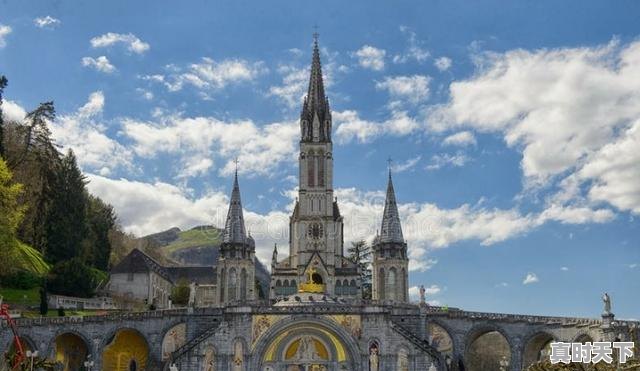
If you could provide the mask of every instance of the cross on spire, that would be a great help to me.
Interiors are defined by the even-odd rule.
[[[238,164],[239,162],[238,157],[235,157],[234,161],[233,161],[235,165],[235,173],[237,177],[238,169]]]
[[[391,175],[392,164],[393,160],[390,156],[387,160],[388,164],[388,168],[389,176]]]
[[[313,36],[315,44],[317,44],[319,36],[318,29],[319,28],[317,24],[314,24],[313,29],[314,27],[314,31]]]

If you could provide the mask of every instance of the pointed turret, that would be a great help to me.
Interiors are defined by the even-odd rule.
[[[311,70],[307,96],[305,97],[302,109],[301,116],[302,141],[331,142],[331,114],[328,100],[325,94],[317,35],[315,35]]]
[[[277,244],[274,244],[274,248],[272,256],[272,266],[275,266],[277,263],[277,254],[278,256]]]
[[[383,243],[404,243],[404,240],[399,216],[391,174],[391,170],[389,170],[389,176],[385,204],[379,238],[379,241]]]
[[[247,242],[247,238],[244,221],[239,187],[238,180],[237,169],[236,169],[233,188],[223,236],[222,241],[224,243],[243,243]]]

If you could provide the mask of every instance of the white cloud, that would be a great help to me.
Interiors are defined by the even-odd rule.
[[[452,65],[452,61],[450,58],[446,57],[442,56],[444,57],[437,58],[434,62],[434,66],[440,71],[444,71],[448,70],[451,66]]]
[[[638,263],[631,263],[633,264],[629,264],[628,266],[630,269],[634,269],[640,266]]]
[[[148,101],[153,100],[154,96],[153,92],[150,91],[145,89],[140,88],[136,88],[136,92],[138,92],[143,99],[148,100]]]
[[[441,288],[438,285],[434,284],[433,285],[426,287],[425,288],[425,297],[435,296],[441,292]],[[410,297],[412,301],[418,301],[420,296],[420,287],[418,286],[413,286],[409,288],[409,297]]]
[[[83,66],[92,68],[100,72],[109,73],[116,71],[116,68],[110,62],[106,56],[99,56],[98,58],[86,57],[82,57],[82,64]]]
[[[385,65],[385,60],[386,51],[369,45],[365,45],[355,52],[354,55],[358,60],[358,62],[361,67],[377,71],[384,69]]]
[[[443,145],[458,146],[463,146],[461,147],[472,145],[476,145],[476,139],[474,135],[471,131],[463,131],[447,136],[443,141]]]
[[[390,118],[383,122],[374,122],[362,119],[356,111],[350,110],[339,112],[333,112],[332,117],[337,128],[335,132],[336,137],[340,143],[347,143],[353,140],[356,140],[362,143],[366,143],[371,141],[384,134],[388,134],[398,136],[406,135],[416,130],[420,125],[405,111],[393,111]]]
[[[437,170],[446,166],[461,167],[471,160],[464,154],[459,152],[455,154],[439,154],[433,155],[430,162],[426,167],[427,170]]]
[[[223,192],[211,191],[199,197],[194,197],[191,190],[181,188],[171,184],[160,182],[148,183],[124,179],[110,179],[100,175],[88,174],[88,190],[113,205],[125,230],[138,236],[153,233],[177,226],[182,229],[187,229],[197,225],[208,224],[223,228],[228,208],[228,196]],[[245,210],[245,222],[256,242],[256,254],[263,263],[269,263],[274,242],[282,246],[288,243],[287,233],[289,213],[274,211],[264,214],[260,214]]]
[[[48,15],[44,17],[39,17],[34,19],[34,23],[37,27],[42,28],[54,28],[60,25],[61,21]]]
[[[12,101],[3,99],[2,105],[1,107],[3,116],[6,121],[10,121],[21,122],[23,121],[27,113],[26,113],[25,109],[18,104]]]
[[[401,26],[400,31],[408,36],[408,43],[409,45],[407,49],[404,53],[395,55],[393,58],[393,63],[405,63],[410,60],[414,60],[419,63],[426,61],[429,57],[430,53],[422,47],[420,42],[417,38],[417,34],[405,26]]]
[[[382,81],[376,82],[376,88],[380,90],[387,90],[391,97],[395,99],[401,99],[406,100],[415,104],[423,101],[427,99],[429,95],[429,84],[431,80],[430,76],[416,75],[411,76],[405,76],[387,77]]]
[[[110,32],[99,36],[95,37],[90,40],[91,46],[94,48],[98,48],[109,47],[115,44],[124,44],[129,52],[132,52],[138,54],[142,54],[150,49],[150,45],[131,33],[123,34]]]
[[[640,171],[637,166],[639,137],[640,105],[640,45],[638,41],[623,45],[614,41],[606,45],[595,47],[547,49],[529,51],[520,49],[501,53],[485,53],[475,56],[479,69],[471,79],[452,83],[450,87],[451,98],[447,104],[428,112],[429,128],[438,131],[468,127],[481,132],[492,132],[503,136],[506,144],[522,153],[521,167],[528,190],[557,185],[560,191],[553,201],[564,203],[584,203],[588,201],[593,205],[606,202],[624,211],[640,214]]]
[[[96,91],[90,95],[86,104],[73,113],[59,116],[51,125],[52,135],[56,142],[65,149],[70,148],[74,150],[80,164],[85,171],[98,170],[106,174],[116,167],[123,167],[132,168],[132,152],[115,140],[109,137],[106,126],[101,122],[101,116],[105,102],[104,94],[100,91]]]
[[[283,100],[289,108],[295,108],[300,106],[307,89],[309,74],[308,68],[297,68],[290,66],[281,66],[277,71],[283,75],[282,85],[278,86],[273,86],[269,88],[269,95],[276,96]]]
[[[395,173],[400,173],[414,168],[421,159],[421,156],[417,156],[409,159],[404,162],[392,165],[392,171]]]
[[[158,75],[144,76],[143,79],[161,82],[167,87],[169,91],[179,91],[186,85],[190,85],[202,90],[209,89],[220,89],[225,87],[230,84],[251,81],[261,74],[267,71],[262,62],[251,63],[242,59],[226,59],[218,61],[205,57],[198,63],[194,63],[183,69],[172,65],[172,73],[168,76]]]
[[[510,285],[506,282],[501,282],[497,284],[494,286],[497,288],[504,288],[509,286]]]
[[[522,285],[526,285],[538,282],[540,281],[535,273],[528,273],[524,279],[522,283],[524,284]]]
[[[569,268],[565,266],[564,266],[559,269],[562,271],[569,271]]]
[[[219,156],[225,159],[226,163],[220,172],[225,175],[231,174],[234,168],[233,159],[238,156],[240,165],[239,170],[240,174],[263,175],[271,175],[282,161],[295,161],[296,143],[299,133],[299,125],[295,122],[272,123],[261,127],[249,120],[241,120],[233,122],[225,122],[209,117],[186,118],[178,115],[169,115],[161,117],[159,122],[148,122],[138,121],[128,118],[123,120],[122,129],[123,134],[133,141],[132,148],[141,157],[154,157],[160,153],[179,154],[184,169],[181,173],[182,176],[194,176],[206,172],[213,164],[212,157]]]
[[[0,24],[0,48],[4,48],[6,45],[6,36],[12,32],[12,28],[9,26],[4,25]]]

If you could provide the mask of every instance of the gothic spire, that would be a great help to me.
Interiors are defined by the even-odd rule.
[[[247,238],[245,228],[238,180],[237,168],[236,166],[233,188],[223,236],[222,243],[245,243]]]
[[[314,42],[312,62],[308,90],[306,97],[305,97],[301,114],[301,125],[305,123],[306,127],[302,127],[302,141],[309,141],[314,140],[314,130],[313,125],[317,115],[319,125],[317,138],[321,141],[330,141],[331,129],[330,124],[331,116],[328,99],[325,94],[317,34],[314,34]]]
[[[379,238],[381,243],[404,243],[404,240],[402,231],[400,221],[391,174],[391,168],[389,168],[389,173],[385,204]]]

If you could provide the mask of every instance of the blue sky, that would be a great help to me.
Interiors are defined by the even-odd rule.
[[[268,260],[274,242],[286,251],[286,230],[297,179],[297,118],[307,81],[314,25],[318,26],[325,77],[334,117],[335,185],[349,239],[370,238],[379,226],[388,156],[393,158],[394,181],[411,257],[411,286],[425,284],[431,302],[472,310],[557,315],[599,316],[602,291],[611,293],[614,312],[621,318],[640,318],[640,165],[640,50],[639,3],[630,1],[541,1],[253,2],[71,2],[4,1],[0,6],[0,72],[9,78],[4,113],[17,120],[40,102],[54,99],[59,117],[52,125],[54,137],[61,146],[74,149],[90,180],[89,189],[117,207],[121,224],[132,233],[145,234],[176,226],[186,228],[205,223],[221,225],[225,216],[234,158],[239,156],[242,194],[248,224],[258,242],[258,257]]]

